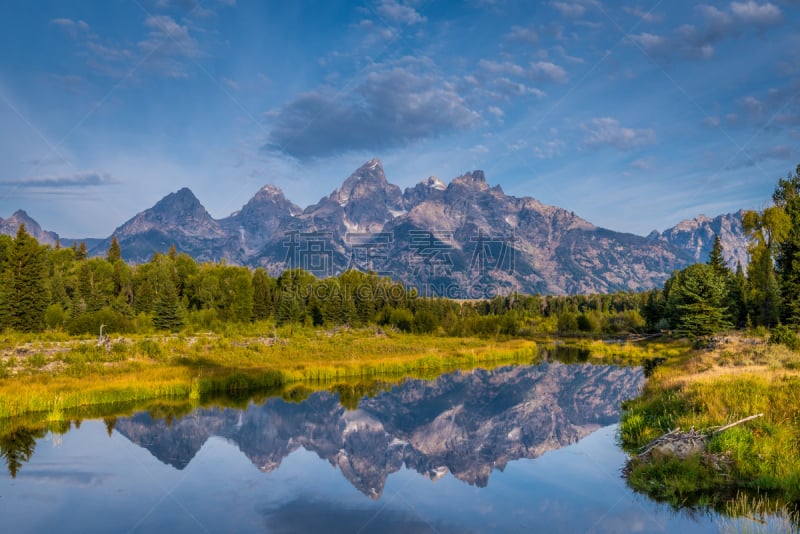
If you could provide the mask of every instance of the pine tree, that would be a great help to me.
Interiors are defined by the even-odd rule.
[[[0,317],[4,325],[22,331],[41,331],[44,326],[44,313],[50,300],[48,277],[47,253],[45,247],[40,246],[38,241],[26,232],[24,225],[20,225],[13,245],[9,251],[2,277],[2,293],[0,300],[3,304]]]
[[[786,179],[780,179],[773,196],[773,200],[776,207],[784,210],[789,222],[789,227],[784,238],[777,243],[775,258],[776,269],[780,290],[782,304],[780,312],[781,320],[787,324],[800,325],[800,165],[798,165],[794,176],[789,175]]]
[[[730,274],[730,270],[724,257],[722,245],[718,234],[715,234],[714,242],[712,248],[709,254],[708,264],[720,275],[726,275]]]
[[[121,260],[121,248],[119,244],[115,235],[112,237],[112,241],[107,252],[107,261],[113,264],[117,261]]]
[[[168,277],[162,284],[154,305],[153,326],[158,329],[176,331],[184,324],[184,319],[178,294],[174,284]]]
[[[253,278],[252,282],[253,288],[253,316],[255,320],[262,320],[267,318],[271,315],[272,307],[270,292],[269,290],[270,282],[269,276],[264,268],[257,268],[253,274]]]
[[[693,337],[709,335],[732,326],[727,319],[728,311],[726,304],[727,298],[727,288],[726,279],[718,274],[711,265],[704,264],[695,264],[677,272],[671,277],[667,307],[673,311],[673,319],[678,332]]]
[[[75,258],[75,259],[79,261],[84,260],[88,258],[88,254],[86,245],[85,241],[82,241],[76,251]]]

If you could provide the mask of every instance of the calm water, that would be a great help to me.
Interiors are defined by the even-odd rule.
[[[404,532],[718,532],[720,517],[675,511],[630,491],[619,474],[626,457],[615,444],[620,401],[635,395],[644,381],[640,369],[555,363],[444,375],[433,381],[412,380],[359,402],[357,410],[345,410],[334,393],[317,392],[298,404],[275,398],[243,410],[204,408],[171,422],[145,413],[117,419],[111,435],[104,420],[88,420],[63,435],[47,434],[37,440],[28,461],[19,463],[14,479],[7,471],[0,476],[0,530],[11,532]],[[9,461],[8,439],[3,457]]]

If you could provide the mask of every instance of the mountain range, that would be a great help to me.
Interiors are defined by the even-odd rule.
[[[405,466],[436,481],[448,473],[469,484],[484,488],[494,470],[503,470],[508,462],[523,458],[536,458],[547,452],[572,444],[600,428],[619,421],[621,401],[637,396],[645,381],[641,368],[586,365],[566,365],[556,362],[532,366],[505,367],[489,371],[479,369],[443,375],[433,381],[410,380],[370,398],[362,398],[354,411],[344,408],[336,395],[325,391],[314,393],[298,404],[274,397],[261,405],[250,404],[246,410],[201,408],[178,420],[155,419],[147,412],[116,420],[115,430],[134,443],[145,448],[159,460],[180,470],[185,469],[210,437],[219,435],[235,445],[264,473],[278,469],[284,459],[301,447],[328,461],[361,492],[372,499],[380,498],[388,476]]]
[[[266,268],[274,275],[287,268],[301,267],[319,276],[335,275],[349,268],[375,271],[419,288],[421,293],[463,298],[480,298],[514,290],[545,294],[613,292],[619,290],[642,290],[660,286],[674,270],[706,260],[716,234],[720,236],[730,266],[747,265],[747,245],[741,224],[741,211],[712,218],[701,216],[645,237],[601,228],[564,209],[543,204],[534,198],[506,195],[498,184],[490,187],[482,170],[469,171],[446,184],[433,175],[404,191],[387,180],[381,162],[375,158],[362,165],[334,191],[304,209],[289,201],[280,189],[270,184],[262,188],[239,210],[222,219],[214,219],[188,187],[167,195],[152,207],[141,212],[112,232],[121,245],[124,260],[146,263],[156,251],[165,252],[171,245],[201,261],[218,261]],[[0,232],[13,234],[21,222],[41,242],[54,244],[59,235],[45,231],[22,210],[0,221]],[[91,255],[104,255],[111,241],[112,237],[86,240]]]

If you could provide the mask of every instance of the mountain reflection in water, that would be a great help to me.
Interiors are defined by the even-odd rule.
[[[357,410],[347,410],[332,392],[316,392],[299,404],[276,398],[242,411],[233,409],[200,409],[175,421],[156,420],[146,413],[116,420],[116,431],[148,450],[162,462],[183,470],[211,436],[223,437],[233,443],[263,472],[275,471],[289,454],[301,447],[318,455],[340,470],[351,484],[372,499],[380,498],[388,476],[405,466],[435,480],[450,472],[459,480],[481,487],[486,486],[493,469],[503,470],[510,460],[537,457],[548,451],[569,445],[602,427],[619,421],[621,401],[636,396],[645,380],[641,368],[547,363],[536,366],[521,366],[447,374],[433,381],[411,380],[360,402]]]

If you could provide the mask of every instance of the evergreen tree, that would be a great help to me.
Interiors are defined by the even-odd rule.
[[[731,324],[727,319],[728,311],[726,306],[727,294],[727,284],[725,278],[717,273],[713,267],[707,264],[694,264],[674,274],[671,278],[667,307],[673,311],[673,317],[674,325],[679,333],[694,337],[709,335],[730,328]]]
[[[781,300],[782,304],[780,312],[781,320],[787,324],[800,325],[800,165],[798,165],[794,176],[790,175],[785,179],[780,179],[773,196],[773,200],[776,207],[783,210],[788,220],[788,229],[783,239],[777,244],[775,257],[776,271],[780,287]]]
[[[76,250],[75,259],[79,261],[84,260],[88,258],[88,253],[85,241],[82,241]]]
[[[44,313],[50,301],[48,276],[47,249],[39,244],[36,239],[26,232],[24,225],[20,225],[13,245],[9,251],[2,277],[0,320],[5,325],[21,331],[40,331],[44,326]]]
[[[729,312],[729,320],[737,327],[745,327],[748,315],[747,298],[747,280],[740,262],[737,262],[736,272],[729,279],[727,304]]]
[[[121,259],[121,248],[119,244],[115,235],[112,237],[112,241],[107,252],[107,261],[113,264]]]
[[[724,258],[723,248],[718,234],[715,234],[714,242],[711,250],[709,254],[708,265],[710,265],[719,275],[726,276],[730,274],[730,270]]]
[[[184,319],[178,294],[174,284],[171,279],[167,278],[162,284],[160,290],[153,307],[153,324],[155,328],[162,330],[166,330],[177,331],[184,323]]]
[[[253,316],[256,321],[266,319],[271,315],[272,309],[272,305],[270,291],[270,279],[268,273],[262,268],[257,268],[253,274],[252,284],[253,286]]]
[[[239,322],[248,322],[252,319],[253,311],[253,288],[250,272],[247,268],[241,267],[228,267],[227,269],[230,273],[226,281],[228,296],[228,311],[227,318],[232,321]]]

